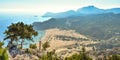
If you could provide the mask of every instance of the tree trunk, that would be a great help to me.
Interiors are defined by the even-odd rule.
[[[22,38],[21,45],[21,50],[23,47],[23,42],[24,42]]]
[[[13,41],[9,41],[8,45],[6,46],[9,48],[11,48],[13,44]]]

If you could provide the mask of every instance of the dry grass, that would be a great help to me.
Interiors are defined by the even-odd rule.
[[[45,36],[41,39],[42,44],[47,41],[49,42],[50,46],[47,50],[47,51],[51,51],[51,50],[55,49],[57,54],[61,53],[59,52],[67,51],[71,51],[71,53],[67,53],[63,56],[68,56],[74,53],[75,53],[79,52],[77,51],[80,50],[82,46],[78,46],[78,48],[74,48],[70,49],[63,47],[65,46],[69,46],[77,44],[75,43],[80,44],[85,44],[83,45],[94,44],[98,42],[95,42],[83,35],[79,34],[72,30],[66,30],[52,29],[48,29],[50,30],[46,30]],[[56,37],[57,35],[68,36],[77,38],[81,38],[88,39],[87,41],[80,41],[78,40],[79,41],[73,40],[68,40],[70,41],[63,40],[59,40],[61,39]],[[86,51],[92,50],[92,47],[86,47]],[[38,44],[37,45],[38,47]]]

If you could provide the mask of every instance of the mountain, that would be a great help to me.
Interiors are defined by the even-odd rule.
[[[108,12],[112,12],[116,14],[120,13],[120,8],[114,8],[110,9],[105,10]]]
[[[101,39],[99,40],[104,39],[102,40],[110,39],[114,38],[116,35],[116,34],[120,35],[120,26],[119,28],[120,22],[120,8],[103,9],[98,8],[94,6],[86,6],[88,7],[84,7],[77,10],[78,11],[70,10],[65,12],[55,13],[50,13],[50,12],[45,14],[45,15],[42,16],[47,17],[52,17],[51,19],[42,23],[43,22],[37,22],[33,23],[35,29],[36,28],[38,30],[44,30],[53,28],[68,29],[72,29],[84,35],[87,35],[91,37],[97,39]]]
[[[120,8],[116,8],[106,9],[101,9],[94,6],[86,6],[88,7],[79,8],[77,11],[71,10],[65,12],[55,13],[48,12],[43,15],[43,17],[47,17],[58,18],[71,17],[81,16],[95,14],[100,14],[109,13],[113,13],[117,14],[120,13]]]
[[[105,10],[97,8],[93,6],[86,6],[88,7],[84,7],[77,10],[78,13],[83,14],[99,14],[106,13]]]
[[[71,29],[76,31],[84,35],[90,36],[91,37],[95,39],[105,40],[110,39],[113,37],[118,36],[120,36],[120,14],[109,13],[106,13],[102,14],[89,15],[81,16],[74,17],[58,18],[53,18],[49,20],[42,23],[40,22],[34,22],[33,24],[35,29],[40,30],[44,30],[54,28],[64,29],[68,30]]]
[[[57,18],[61,18],[73,16],[76,16],[77,13],[73,10],[69,10],[69,11],[59,13],[55,13],[47,12],[47,13],[42,16],[44,17],[50,17]]]

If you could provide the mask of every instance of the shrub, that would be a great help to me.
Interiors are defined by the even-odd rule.
[[[0,47],[1,47],[5,44],[3,42],[0,42]]]
[[[35,49],[37,48],[36,44],[30,44],[30,48]]]
[[[1,47],[5,44],[2,42],[0,42],[0,60],[8,60],[9,56],[8,58],[7,50],[4,48]]]
[[[49,42],[45,42],[42,46],[44,51],[45,49],[46,51],[46,48],[50,47]]]
[[[42,56],[39,60],[59,60],[59,58],[55,55],[54,51],[50,51],[52,52],[47,52],[47,54]]]
[[[115,54],[110,57],[109,56],[109,60],[120,60],[120,55]]]

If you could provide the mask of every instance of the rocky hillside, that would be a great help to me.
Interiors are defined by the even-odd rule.
[[[94,44],[98,43],[91,40],[91,39],[83,35],[77,33],[73,30],[67,30],[53,29],[48,29],[48,31],[47,29],[44,37],[43,37],[41,41],[42,41],[42,43],[43,45],[46,41],[49,42],[50,46],[51,47],[47,48],[47,51],[51,51],[55,49],[56,50],[56,54],[61,55],[63,53],[63,56],[67,56],[74,53],[78,53],[81,49],[81,48],[84,44],[85,46],[90,44]],[[92,47],[86,47],[86,49],[87,51],[92,50]],[[71,51],[71,53],[69,53],[67,52]],[[66,53],[64,54],[65,51]]]
[[[107,40],[111,38],[116,36],[116,35],[120,36],[120,25],[119,27],[120,23],[120,14],[106,13],[104,14],[91,15],[83,16],[76,17],[60,18],[53,18],[47,21],[40,23],[42,22],[34,22],[33,24],[35,29],[40,30],[44,30],[54,28],[64,29],[68,30],[71,29],[76,31],[80,33],[81,34],[93,37],[95,39],[103,40]]]

